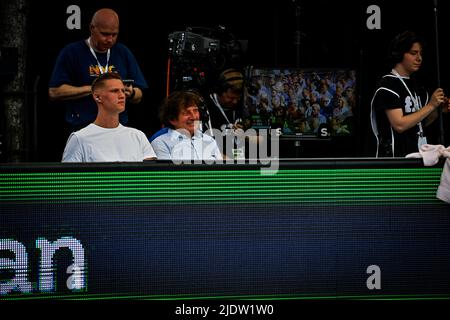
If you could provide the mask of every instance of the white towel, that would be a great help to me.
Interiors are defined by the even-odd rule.
[[[441,200],[450,203],[450,147],[445,148],[443,145],[435,145],[425,144],[420,147],[419,152],[407,154],[405,158],[423,158],[424,166],[432,166],[438,163],[440,157],[447,157],[441,177],[440,184],[437,191],[436,197]]]
[[[450,157],[448,157],[444,165],[444,168],[441,177],[441,181],[437,191],[437,198],[448,203],[450,203]]]
[[[432,166],[438,163],[440,157],[450,157],[450,147],[445,148],[443,145],[435,145],[425,144],[420,146],[419,152],[413,153],[406,155],[406,158],[423,158],[424,164],[426,166]]]

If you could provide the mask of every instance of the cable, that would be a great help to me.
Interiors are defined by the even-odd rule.
[[[166,97],[168,97],[170,93],[170,80],[171,62],[171,58],[169,57],[167,61],[167,66],[166,75],[167,73],[166,80]]]

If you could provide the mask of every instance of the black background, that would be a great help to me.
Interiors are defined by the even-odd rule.
[[[89,36],[88,25],[93,13],[100,8],[109,7],[116,10],[120,17],[120,32],[118,40],[128,46],[136,57],[150,87],[140,105],[129,107],[130,117],[129,125],[140,129],[150,136],[159,126],[156,116],[156,110],[165,95],[166,69],[168,54],[168,35],[175,31],[184,31],[188,26],[207,27],[223,26],[238,39],[248,40],[248,50],[244,61],[246,65],[274,67],[293,67],[297,64],[295,40],[295,32],[299,28],[301,32],[300,57],[299,68],[353,68],[357,69],[359,102],[358,127],[353,138],[332,142],[306,142],[301,156],[373,156],[374,143],[369,126],[369,105],[376,81],[386,70],[385,61],[389,41],[399,32],[410,29],[422,34],[427,40],[424,63],[419,75],[428,88],[433,89],[437,86],[434,1],[423,0],[413,4],[406,0],[394,1],[377,1],[285,0],[260,2],[236,0],[165,1],[144,3],[137,1],[99,1],[64,0],[60,1],[30,1],[28,28],[27,85],[30,89],[39,76],[37,110],[38,124],[36,131],[30,120],[25,132],[30,142],[37,137],[37,154],[28,154],[28,160],[41,161],[59,161],[67,137],[63,134],[64,110],[60,104],[49,101],[47,95],[48,83],[56,57],[62,47],[69,43]],[[447,44],[448,32],[445,26],[445,17],[448,12],[448,2],[439,1],[438,9],[441,85],[447,92],[449,79],[445,71],[449,69],[447,59],[449,52]],[[366,26],[367,6],[377,4],[381,10],[381,30],[369,30]],[[74,3],[81,8],[81,30],[69,30],[66,26],[66,20],[70,15],[65,10]],[[296,6],[300,7],[300,18],[296,16]]]

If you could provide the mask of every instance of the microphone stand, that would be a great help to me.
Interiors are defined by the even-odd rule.
[[[434,13],[435,31],[435,35],[436,55],[437,77],[437,87],[439,88],[441,87],[440,74],[440,64],[439,53],[439,49],[438,22],[438,14],[437,10],[438,4],[438,0],[434,0]],[[439,143],[443,145],[445,145],[445,137],[444,132],[443,119],[442,110],[438,110],[439,132]]]

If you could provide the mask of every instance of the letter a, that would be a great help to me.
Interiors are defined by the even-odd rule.
[[[381,271],[378,265],[371,265],[367,267],[366,273],[371,275],[367,278],[366,285],[369,290],[377,289],[377,290],[381,289]]]
[[[66,13],[71,14],[67,19],[66,21],[66,25],[69,30],[77,29],[81,29],[81,11],[79,6],[75,5],[69,5],[71,6],[67,7]]]
[[[371,6],[367,7],[366,13],[371,14],[367,19],[366,21],[366,25],[369,30],[377,29],[381,29],[381,10],[379,6],[375,5],[369,5]]]

